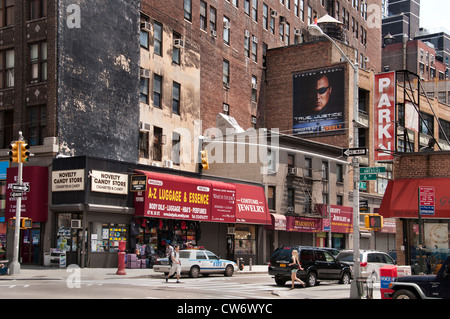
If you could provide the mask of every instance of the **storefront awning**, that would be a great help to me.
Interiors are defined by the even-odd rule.
[[[167,174],[144,171],[137,172],[147,176],[146,191],[136,192],[134,197],[135,217],[148,217],[230,223],[267,224],[271,223],[263,187],[199,179]]]
[[[287,218],[286,216],[287,222],[287,230],[289,231],[302,232],[317,233],[322,231],[322,219],[318,218],[302,217],[298,217],[288,216]]]
[[[450,218],[450,178],[430,178],[428,179],[401,179],[389,181],[379,211],[382,216],[386,218],[417,218],[419,208],[418,191],[419,187],[429,186],[434,187],[435,193],[435,203],[434,207],[435,211],[434,215],[423,215],[424,218]]]
[[[271,225],[271,219],[269,210],[267,204],[264,188],[260,187],[241,184],[233,184],[236,188],[236,223],[254,224]]]
[[[267,226],[266,225],[266,229],[271,230],[279,230],[286,231],[287,229],[287,225],[286,216],[281,214],[276,214],[272,213],[270,214],[271,220],[271,224]]]
[[[21,184],[28,186],[29,190],[25,192],[22,192],[22,199],[21,203],[22,207],[21,212],[21,217],[26,217],[32,219],[33,222],[46,222],[48,215],[48,186],[48,167],[31,166],[23,167],[23,183]],[[16,197],[12,197],[12,185],[18,183],[16,178],[18,171],[17,167],[7,168],[7,181],[5,211],[5,217],[6,221],[16,216]]]

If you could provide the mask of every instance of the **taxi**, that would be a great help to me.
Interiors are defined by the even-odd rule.
[[[188,249],[179,251],[181,264],[181,274],[187,274],[193,278],[197,278],[200,274],[206,276],[210,274],[224,274],[224,276],[232,276],[237,269],[237,264],[232,261],[221,259],[211,251],[200,249]],[[171,267],[168,262],[168,257],[158,259],[152,269],[156,272],[169,273]]]

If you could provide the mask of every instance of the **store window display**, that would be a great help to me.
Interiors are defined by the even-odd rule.
[[[251,225],[236,225],[235,232],[235,254],[237,255],[241,254],[242,255],[256,255],[256,230],[255,226]]]

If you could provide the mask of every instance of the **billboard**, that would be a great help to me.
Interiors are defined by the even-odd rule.
[[[393,161],[393,153],[395,146],[395,119],[396,87],[396,73],[394,72],[375,74],[374,89],[374,161]]]
[[[298,73],[293,75],[293,132],[296,134],[313,134],[331,132],[340,132],[346,128],[345,121],[345,66],[334,67]]]

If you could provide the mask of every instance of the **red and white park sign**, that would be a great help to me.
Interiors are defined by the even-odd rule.
[[[396,89],[396,76],[395,72],[375,74],[374,101],[374,161],[392,161],[395,144],[395,111]]]

